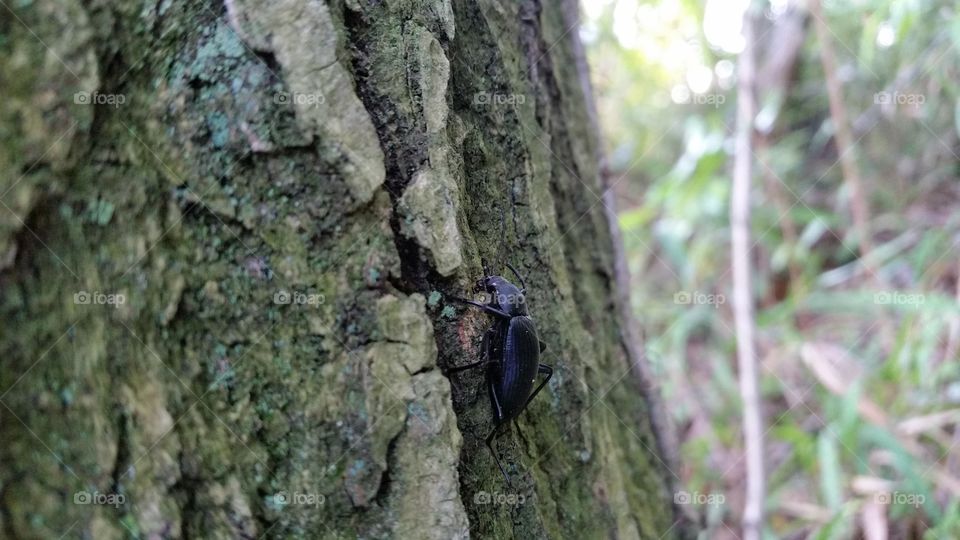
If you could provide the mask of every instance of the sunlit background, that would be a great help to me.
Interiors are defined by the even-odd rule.
[[[960,337],[958,234],[960,226],[958,179],[960,112],[960,21],[953,1],[825,0],[821,9],[828,49],[806,5],[783,1],[762,4],[756,32],[758,113],[755,123],[751,233],[765,437],[767,533],[770,538],[852,538],[884,526],[892,538],[960,539],[960,365],[957,360]],[[703,520],[706,538],[733,538],[740,527],[745,475],[731,298],[729,207],[737,85],[737,55],[745,48],[741,29],[746,0],[675,1],[583,1],[582,37],[588,48],[608,161],[608,181],[616,192],[632,275],[635,312],[682,445],[680,483],[691,496],[686,506]],[[831,112],[827,89],[828,77],[843,86],[841,112],[853,146],[839,152],[837,111]],[[853,218],[852,174],[862,182],[868,232],[860,239]],[[842,154],[853,163],[852,169],[839,163]]]

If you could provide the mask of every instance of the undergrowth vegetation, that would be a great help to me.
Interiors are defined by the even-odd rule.
[[[824,69],[823,42],[815,31],[816,16],[789,1],[766,4],[757,36],[759,114],[756,122],[751,234],[767,479],[767,535],[771,538],[851,538],[874,526],[887,526],[891,538],[960,538],[960,308],[958,133],[960,126],[960,20],[951,1],[860,0],[849,2],[826,0],[821,9],[832,42],[832,72]],[[744,488],[740,393],[737,382],[731,294],[729,209],[736,100],[739,14],[725,2],[609,1],[586,4],[584,28],[606,141],[610,182],[616,192],[633,281],[633,305],[645,334],[644,343],[681,441],[679,503],[691,505],[706,526],[705,538],[735,538]],[[854,144],[847,149],[838,144],[838,110],[831,111],[827,88],[830,77],[842,86],[841,112]],[[866,210],[865,228],[857,227],[853,212],[859,202]],[[853,174],[864,189],[850,189]]]

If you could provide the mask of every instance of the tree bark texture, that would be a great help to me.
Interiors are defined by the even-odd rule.
[[[226,0],[222,3],[179,0],[0,0],[0,355],[0,536],[12,538],[273,538],[658,537],[676,535],[669,468],[662,462],[630,340],[615,279],[614,248],[598,175],[597,148],[575,55],[577,8],[574,2],[403,0]],[[485,263],[500,273],[510,261],[527,279],[528,301],[556,375],[498,446],[514,484],[507,486],[482,441],[493,425],[483,372],[444,374],[446,369],[478,360],[488,316],[451,301],[451,295],[468,296]]]

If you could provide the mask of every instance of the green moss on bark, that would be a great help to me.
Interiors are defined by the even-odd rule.
[[[622,342],[620,323],[612,310],[612,248],[602,209],[593,147],[559,4],[396,0],[380,3],[231,0],[215,7],[178,1],[116,5],[39,0],[12,7],[18,18],[1,21],[0,173],[0,309],[4,322],[0,379],[0,530],[8,537],[408,537],[525,537],[658,536],[671,525],[663,470]],[[507,259],[527,276],[531,305],[556,372],[549,386],[499,446],[515,484],[508,489],[481,441],[491,427],[490,407],[480,372],[444,377],[440,369],[475,361],[487,318],[449,302],[449,295],[466,295],[486,261],[496,269]],[[76,103],[76,92],[115,97],[112,105]]]

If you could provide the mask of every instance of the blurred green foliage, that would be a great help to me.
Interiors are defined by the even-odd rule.
[[[769,538],[847,538],[860,534],[870,506],[879,504],[891,538],[960,538],[960,362],[960,331],[958,242],[960,190],[957,180],[960,149],[960,18],[952,1],[824,0],[822,13],[830,30],[846,116],[856,144],[851,150],[866,190],[872,250],[863,258],[852,222],[850,193],[840,167],[818,38],[810,14],[790,1],[764,4],[757,44],[760,65],[785,49],[791,35],[781,22],[798,16],[801,46],[780,93],[761,89],[755,149],[752,218],[754,284],[767,449]],[[744,2],[585,1],[583,36],[587,42],[610,169],[633,278],[633,303],[645,335],[645,346],[682,439],[682,471],[675,471],[689,492],[725,494],[724,504],[696,508],[705,521],[705,538],[720,537],[728,527],[738,531],[744,481],[739,389],[737,381],[731,297],[729,207],[736,90],[737,39]]]

